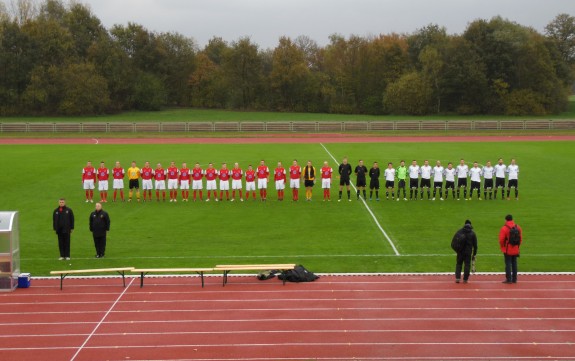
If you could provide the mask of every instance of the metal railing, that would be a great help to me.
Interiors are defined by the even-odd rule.
[[[350,121],[340,122],[336,121],[284,122],[279,121],[265,122],[252,121],[238,122],[87,122],[83,123],[69,122],[0,122],[0,133],[159,133],[202,132],[292,132],[315,133],[327,132],[388,131],[454,131],[477,130],[558,130],[575,129],[575,120],[458,120],[436,121]]]

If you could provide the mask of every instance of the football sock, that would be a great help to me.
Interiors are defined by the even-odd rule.
[[[226,192],[226,199],[229,200],[230,199],[229,195],[229,191],[227,189]]]
[[[117,190],[114,190],[113,195],[113,199],[115,202],[117,195]]]
[[[370,200],[373,196],[373,191],[370,191]]]
[[[342,193],[344,192],[340,191],[339,192],[339,199],[343,198],[342,197]]]
[[[131,189],[128,194],[129,198],[130,199],[131,199],[133,195],[133,191]]]
[[[395,194],[392,190],[392,198],[395,198]]]
[[[164,201],[166,198],[166,191],[162,191],[162,196]]]
[[[100,198],[102,200],[104,200],[103,193],[104,192],[99,192]]]
[[[458,188],[457,193],[457,198],[460,198],[460,191]]]
[[[208,190],[207,193],[207,199],[210,199],[211,195],[211,190]]]
[[[237,191],[239,192],[239,197],[242,198],[242,190]]]
[[[124,200],[124,194],[123,190],[120,190],[120,195],[122,200]]]
[[[252,195],[255,201],[256,197],[256,192],[254,191],[252,191]]]
[[[518,197],[519,192],[517,188],[515,188],[515,198],[519,198]]]
[[[366,191],[364,188],[363,193],[364,199],[367,199],[366,195]]]
[[[464,198],[467,198],[467,189],[464,189]]]
[[[508,188],[507,192],[507,196],[509,199],[510,196],[510,192],[511,194],[510,188]]]
[[[156,199],[159,200],[160,198],[160,192],[158,191],[156,191]]]
[[[375,193],[376,195],[376,199],[380,198],[379,197],[379,193],[376,189]]]
[[[428,199],[432,198],[430,196],[431,192],[429,190],[427,191]]]
[[[352,198],[351,197],[351,192],[349,189],[347,192],[348,199]]]
[[[94,199],[93,198],[94,192],[93,190],[90,190],[90,200]]]
[[[357,199],[359,199],[360,195],[360,190],[357,190]]]

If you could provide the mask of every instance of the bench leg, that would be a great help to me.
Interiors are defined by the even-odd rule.
[[[60,290],[64,289],[63,288],[63,282],[64,278],[68,275],[66,274],[61,274],[60,277]]]
[[[202,271],[196,273],[199,274],[201,279],[202,288],[204,288],[204,272]]]
[[[142,288],[144,283],[144,278],[145,274],[146,273],[142,272],[140,274],[140,288]]]
[[[123,285],[124,289],[126,287],[125,280],[125,272],[123,271],[117,271],[122,277]]]
[[[224,270],[223,273],[223,282],[222,286],[225,286],[227,283],[228,273],[232,271],[230,271]]]

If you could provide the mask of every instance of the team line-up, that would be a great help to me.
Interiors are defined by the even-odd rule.
[[[166,189],[169,189],[169,202],[177,202],[179,188],[183,202],[189,202],[190,188],[193,192],[193,200],[203,200],[203,181],[205,177],[207,194],[206,201],[210,201],[212,191],[215,202],[225,200],[234,201],[238,192],[240,202],[244,200],[242,193],[245,178],[245,200],[249,199],[251,191],[254,200],[256,200],[256,181],[261,201],[267,201],[268,180],[271,174],[269,168],[262,159],[255,169],[250,164],[245,172],[236,162],[231,169],[224,162],[218,170],[210,163],[203,169],[198,162],[190,170],[185,162],[179,169],[173,161],[166,170],[159,162],[154,170],[147,161],[142,169],[133,161],[126,173],[118,161],[110,172],[103,161],[96,170],[89,161],[82,171],[82,182],[87,202],[93,202],[95,184],[97,180],[100,197],[100,202],[108,202],[108,177],[113,176],[113,201],[115,202],[119,193],[121,201],[125,201],[124,192],[124,179],[127,173],[129,184],[128,201],[132,201],[133,195],[140,201],[140,179],[142,179],[143,201],[152,201],[152,189],[156,194],[156,201],[166,201]],[[462,158],[455,168],[451,162],[444,168],[439,160],[433,168],[426,159],[421,167],[415,159],[408,167],[403,160],[396,169],[391,161],[383,171],[387,199],[407,201],[406,184],[409,180],[409,200],[423,199],[426,191],[428,200],[435,200],[438,192],[440,200],[448,199],[450,189],[453,198],[471,200],[475,191],[481,201],[481,181],[483,177],[483,198],[496,199],[498,190],[501,189],[501,198],[505,200],[506,176],[508,201],[513,187],[516,201],[518,197],[518,181],[519,167],[513,158],[508,166],[500,158],[494,167],[489,160],[482,168],[476,161],[470,168]],[[280,161],[272,172],[279,201],[284,200],[284,192],[288,178],[293,201],[299,201],[300,180],[303,180],[306,191],[306,200],[311,201],[316,178],[320,178],[324,201],[331,201],[331,180],[334,172],[326,160],[318,173],[310,160],[302,168],[295,159],[287,170]],[[370,201],[375,196],[376,202],[380,200],[379,196],[381,169],[376,161],[369,171],[361,159],[353,171],[346,157],[338,167],[339,181],[339,201],[341,201],[344,188],[346,188],[348,202],[352,200],[350,188],[352,174],[356,175],[357,200],[363,192],[363,198],[367,200],[366,187],[369,176]],[[468,178],[470,183],[468,198]],[[230,199],[230,179],[232,193]]]

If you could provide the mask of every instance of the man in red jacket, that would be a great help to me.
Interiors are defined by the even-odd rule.
[[[520,246],[522,243],[522,231],[519,225],[514,222],[512,215],[508,215],[505,217],[506,223],[501,229],[499,235],[499,242],[501,251],[504,255],[505,262],[506,280],[502,283],[508,284],[517,283],[517,259],[520,253]],[[513,245],[510,239],[511,229],[516,227],[519,233],[519,244]]]

